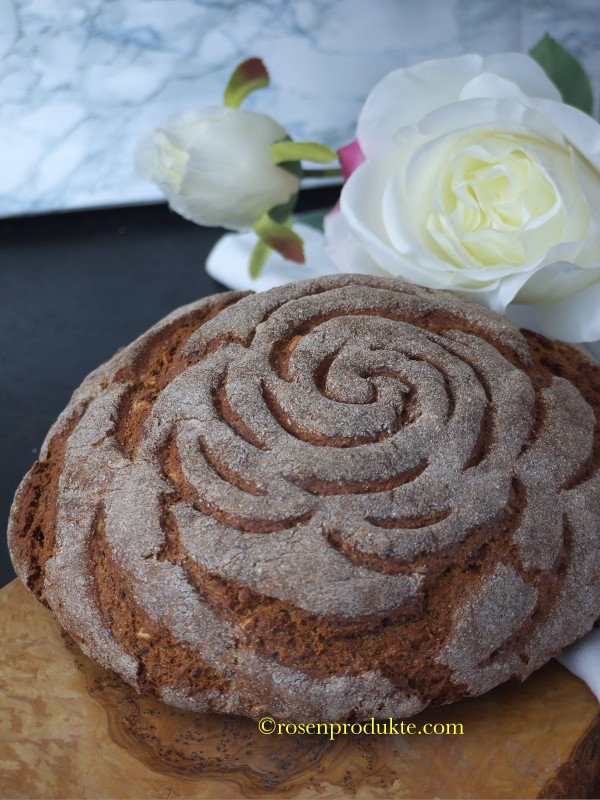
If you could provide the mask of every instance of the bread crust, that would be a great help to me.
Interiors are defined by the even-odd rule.
[[[600,614],[600,423],[600,369],[578,349],[515,329],[506,319],[459,298],[392,279],[344,275],[295,283],[257,295],[224,292],[177,310],[86,378],[50,431],[37,461],[17,490],[9,525],[9,547],[18,576],[53,612],[86,653],[137,687],[182,707],[301,722],[413,715],[423,708],[482,693],[513,676],[522,679],[591,628]]]

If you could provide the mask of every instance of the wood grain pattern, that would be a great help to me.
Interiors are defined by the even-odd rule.
[[[245,719],[187,712],[167,707],[153,697],[139,696],[116,676],[89,661],[62,632],[56,620],[16,580],[0,592],[0,629],[3,650],[0,671],[0,796],[14,798],[264,798],[385,798],[468,798],[592,797],[599,763],[600,721],[596,700],[583,683],[552,662],[521,685],[510,683],[480,698],[429,711],[413,719],[419,726],[427,722],[462,722],[464,736],[346,736],[332,743],[322,736],[266,736],[259,733],[255,723]]]

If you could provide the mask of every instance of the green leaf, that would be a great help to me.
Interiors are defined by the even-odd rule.
[[[235,69],[225,90],[224,97],[224,105],[230,108],[237,109],[248,95],[257,90],[269,86],[270,82],[270,78],[267,70],[261,59],[257,58],[250,58],[242,63]]]
[[[273,159],[275,164],[279,164],[283,162],[303,160],[319,163],[327,164],[338,159],[337,153],[324,145],[314,142],[297,142],[285,140],[273,144]]]
[[[272,250],[261,238],[259,240],[253,250],[249,265],[249,274],[252,279],[257,279],[261,274],[267,259]]]
[[[559,90],[565,103],[569,104],[591,115],[593,107],[593,98],[592,89],[589,78],[579,61],[549,35],[545,34],[543,38],[530,50],[530,55],[543,69]]]
[[[281,224],[277,222],[271,217],[269,213],[264,213],[253,226],[255,231],[263,242],[272,249],[280,253],[285,259],[300,263],[305,263],[303,241],[296,233],[295,234],[287,224]]]

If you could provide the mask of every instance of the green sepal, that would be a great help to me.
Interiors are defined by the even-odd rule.
[[[285,224],[291,217],[295,209],[298,197],[298,193],[294,193],[287,202],[271,208],[268,213],[270,217],[278,223]]]
[[[284,140],[279,142],[275,142],[272,147],[273,157],[274,164],[281,164],[281,162],[299,161],[302,160],[318,163],[326,164],[338,160],[338,154],[330,148],[316,142],[297,142],[289,140]]]
[[[537,62],[559,90],[564,102],[577,108],[588,114],[592,114],[593,104],[593,96],[591,84],[587,74],[579,61],[551,36],[545,34],[542,38],[529,52],[530,56]]]
[[[282,224],[277,222],[271,217],[269,212],[262,215],[253,226],[255,231],[261,240],[271,249],[276,251],[286,259],[298,263],[305,263],[303,240],[286,224]]]
[[[341,168],[327,168],[325,169],[303,169],[302,174],[302,178],[316,178],[321,179],[334,177],[336,178],[345,176]]]
[[[276,166],[287,171],[299,180],[301,180],[304,174],[300,161],[286,161],[284,162],[279,162]]]
[[[262,239],[259,239],[253,250],[250,260],[249,267],[249,274],[252,279],[257,279],[261,274],[267,259],[272,250]]]
[[[250,58],[239,65],[234,71],[225,90],[224,97],[224,105],[230,108],[237,109],[248,95],[257,90],[269,86],[270,82],[269,74],[264,64],[260,58]]]

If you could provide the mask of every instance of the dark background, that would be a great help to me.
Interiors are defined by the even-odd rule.
[[[0,517],[3,529],[0,548],[0,588],[14,578],[4,533],[12,499],[19,482],[32,465],[48,429],[69,400],[71,394],[89,372],[176,307],[225,288],[208,277],[204,268],[206,256],[223,231],[199,227],[182,219],[162,205],[77,212],[0,221],[0,439],[3,454],[0,463]],[[332,206],[340,188],[304,191],[299,201],[298,211]]]

